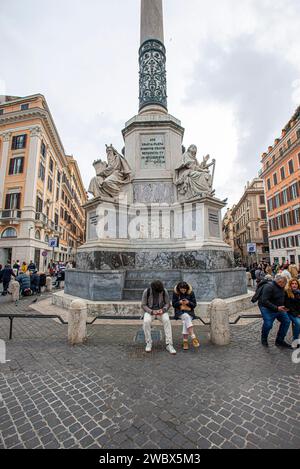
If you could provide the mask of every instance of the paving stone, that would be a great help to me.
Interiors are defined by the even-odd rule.
[[[145,355],[143,345],[133,343],[137,326],[106,325],[89,327],[90,337],[84,346],[70,350],[66,341],[67,327],[48,319],[43,320],[43,328],[36,320],[15,320],[13,342],[7,342],[8,364],[0,368],[0,389],[3,399],[0,414],[0,427],[5,441],[0,441],[0,447],[21,448],[160,448],[164,449],[247,448],[300,448],[299,398],[297,391],[300,387],[299,373],[290,359],[290,354],[270,348],[270,353],[262,353],[259,339],[261,322],[257,321],[245,326],[231,327],[232,343],[221,351],[208,343],[206,327],[195,326],[202,342],[201,356],[191,353],[188,358],[181,350],[181,328],[173,327],[174,343],[179,352],[173,361],[165,351],[163,343],[157,343],[151,359]],[[8,323],[0,319],[0,337],[7,337]],[[17,309],[20,313],[26,311],[30,302],[23,299]],[[1,311],[9,311],[11,307],[0,298]],[[275,327],[271,339],[277,335]],[[185,375],[189,376],[189,380],[181,379]]]

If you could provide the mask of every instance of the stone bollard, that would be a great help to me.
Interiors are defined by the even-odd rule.
[[[230,336],[229,313],[229,307],[226,301],[220,299],[216,299],[212,301],[209,307],[210,318],[211,322],[211,341],[213,344],[222,346],[230,344]]]
[[[82,344],[83,342],[87,340],[87,329],[86,325],[87,319],[87,304],[82,300],[75,300],[71,303],[68,315],[68,340],[70,345]]]
[[[51,277],[47,277],[46,280],[46,290],[47,292],[51,292],[52,290],[53,285],[52,284],[52,279]]]
[[[18,281],[12,281],[10,285],[10,291],[12,294],[12,301],[16,303],[16,305],[17,305],[20,298],[20,285]]]

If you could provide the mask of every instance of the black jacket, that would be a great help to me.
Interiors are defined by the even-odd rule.
[[[16,277],[11,267],[5,267],[1,272],[1,281],[4,283],[9,283],[11,279],[11,276]]]
[[[285,290],[279,286],[275,281],[273,281],[263,287],[262,293],[258,301],[258,305],[269,309],[275,312],[278,312],[278,307],[285,305]]]
[[[186,294],[182,294],[177,290],[177,286],[175,287],[172,300],[172,306],[174,307],[175,313],[175,319],[178,320],[184,313],[188,313],[192,318],[195,318],[195,313],[194,311],[197,305],[197,303],[194,292],[193,291],[191,286],[189,284],[189,289]],[[189,301],[188,305],[191,309],[191,311],[183,311],[180,309],[180,305],[181,307],[180,301],[184,299],[185,299]]]
[[[295,296],[295,298],[289,298],[286,292],[285,297],[285,305],[288,310],[289,310],[289,314],[290,314],[295,317],[300,316],[300,293],[296,293]]]

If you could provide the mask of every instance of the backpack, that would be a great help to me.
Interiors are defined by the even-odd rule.
[[[31,296],[32,292],[30,288],[26,288],[23,292],[23,296]]]
[[[262,280],[259,285],[254,295],[251,300],[252,303],[256,303],[260,298],[262,294],[264,286],[270,282],[267,280]]]

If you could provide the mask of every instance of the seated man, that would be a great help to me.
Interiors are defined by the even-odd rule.
[[[144,291],[142,301],[142,308],[144,312],[144,327],[143,325],[146,343],[146,352],[149,353],[152,351],[152,342],[151,329],[152,319],[158,319],[163,323],[166,341],[166,348],[169,353],[176,356],[176,351],[173,346],[173,342],[171,324],[168,312],[171,305],[168,292],[164,287],[161,281],[154,281],[151,285],[151,287]]]
[[[285,340],[285,337],[289,329],[291,321],[287,313],[289,311],[285,306],[285,287],[287,283],[286,277],[282,275],[276,275],[275,280],[267,283],[263,288],[258,300],[258,304],[264,321],[262,331],[262,338],[261,336],[262,345],[268,347],[268,336],[273,326],[275,319],[277,319],[280,323],[280,327],[277,336],[275,344],[281,347],[292,348]]]

